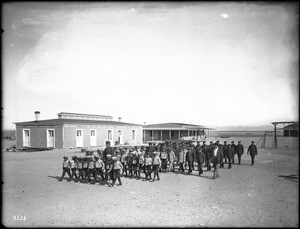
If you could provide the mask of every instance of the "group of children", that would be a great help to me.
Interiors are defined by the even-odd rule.
[[[234,162],[234,155],[238,154],[239,165],[241,161],[241,155],[245,152],[240,140],[236,146],[233,141],[229,146],[225,140],[223,145],[218,141],[214,143],[211,140],[210,145],[206,145],[205,140],[201,146],[199,141],[196,146],[191,142],[160,143],[156,145],[150,142],[147,148],[141,147],[139,150],[136,146],[129,149],[123,148],[111,148],[109,140],[104,151],[98,150],[95,156],[93,152],[85,154],[87,156],[80,157],[72,156],[70,161],[65,155],[63,163],[63,171],[61,181],[67,172],[71,181],[74,177],[76,182],[83,181],[91,182],[91,175],[95,181],[106,185],[113,186],[118,178],[119,184],[117,185],[122,185],[121,176],[138,179],[142,179],[141,174],[144,173],[143,181],[148,181],[153,182],[160,179],[159,172],[175,172],[175,164],[177,164],[179,173],[184,173],[188,165],[188,175],[195,169],[194,165],[197,161],[199,176],[203,173],[203,166],[207,167],[207,171],[211,171],[211,167],[215,168],[213,178],[219,177],[217,165],[224,169],[224,163],[228,163],[229,170]],[[113,180],[111,184],[107,183],[109,179]],[[254,164],[254,156],[253,161]]]

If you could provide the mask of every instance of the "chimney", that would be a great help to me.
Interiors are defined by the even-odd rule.
[[[118,121],[121,122],[121,117],[118,117]]]
[[[35,111],[35,121],[39,121],[40,117],[40,112],[39,111]]]
[[[144,125],[146,125],[146,122],[144,122]]]

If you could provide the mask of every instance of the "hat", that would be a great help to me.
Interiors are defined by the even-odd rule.
[[[112,157],[112,160],[116,161],[118,159],[116,157]]]
[[[234,141],[231,141],[231,143],[234,143]]]
[[[94,158],[99,158],[99,156],[95,155]]]
[[[254,141],[251,141],[251,143],[254,143]]]
[[[241,141],[238,141],[238,143],[241,143]]]
[[[130,147],[129,152],[133,152],[133,149],[131,148]]]
[[[106,141],[106,144],[110,144],[110,141]]]
[[[224,143],[227,143],[227,141],[224,141]]]
[[[155,151],[154,153],[153,151],[154,155],[155,155],[159,154]]]
[[[68,159],[68,157],[67,156],[63,156],[64,159]]]

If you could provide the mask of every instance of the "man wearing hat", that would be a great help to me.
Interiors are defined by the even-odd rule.
[[[189,169],[188,170],[188,176],[191,172],[192,174],[193,169],[192,171],[192,165],[194,158],[194,151],[191,145],[189,146],[191,147],[187,147],[186,160],[188,164]]]
[[[110,145],[110,141],[106,141],[106,147],[103,152],[103,156],[104,164],[107,158],[107,155],[110,154],[111,156],[114,155],[114,151],[112,147]]]
[[[232,160],[232,164],[234,164],[234,160],[235,154],[237,154],[236,144],[235,146],[234,141],[231,141],[231,146],[229,146],[233,148],[233,155]]]
[[[224,163],[227,163],[228,155],[228,150],[229,146],[227,145],[227,141],[224,141],[223,149],[223,153],[225,161]]]
[[[70,161],[69,161],[67,156],[64,156],[63,159],[64,159],[62,167],[63,170],[62,175],[60,181],[62,181],[66,173],[69,175],[69,181],[71,181],[71,175],[70,170],[71,166]]]
[[[228,155],[227,153],[228,159],[228,169],[231,169],[232,165],[231,167],[232,160],[234,153],[234,147],[228,146]]]
[[[251,160],[251,165],[254,165],[254,159],[258,152],[257,153],[257,148],[255,144],[254,145],[254,141],[251,141],[251,146],[250,144],[247,151],[247,155],[249,155],[250,152]]]
[[[199,176],[204,173],[203,172],[202,166],[205,161],[205,155],[204,155],[201,147],[200,142],[197,142],[197,144],[195,150],[196,158],[198,167],[199,175]]]
[[[238,165],[240,165],[241,161],[241,157],[244,153],[244,148],[242,144],[241,145],[241,141],[238,141],[238,146],[237,144],[236,149],[238,157]]]

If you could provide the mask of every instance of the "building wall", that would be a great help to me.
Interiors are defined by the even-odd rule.
[[[113,145],[117,140],[118,142],[118,130],[122,130],[123,132],[123,143],[136,144],[141,144],[144,142],[142,141],[143,135],[142,126],[124,126],[120,125],[120,126],[111,125],[105,126],[101,125],[64,125],[64,148],[75,147],[76,147],[76,130],[78,129],[82,129],[83,131],[83,147],[89,147],[90,145],[90,130],[95,129],[96,131],[96,140],[97,146],[104,146],[106,141],[108,140],[108,130],[112,130],[113,136]],[[135,143],[133,142],[132,135],[132,130],[135,130],[135,134],[136,138]]]
[[[54,129],[55,133],[55,148],[61,149],[63,148],[62,141],[62,127],[52,127],[48,126],[44,127],[35,127],[29,126],[31,127],[22,126],[18,126],[20,127],[16,127],[16,147],[18,148],[22,148],[23,146],[23,129],[29,129],[30,131],[30,145],[31,147],[42,148],[47,147],[47,129]]]

